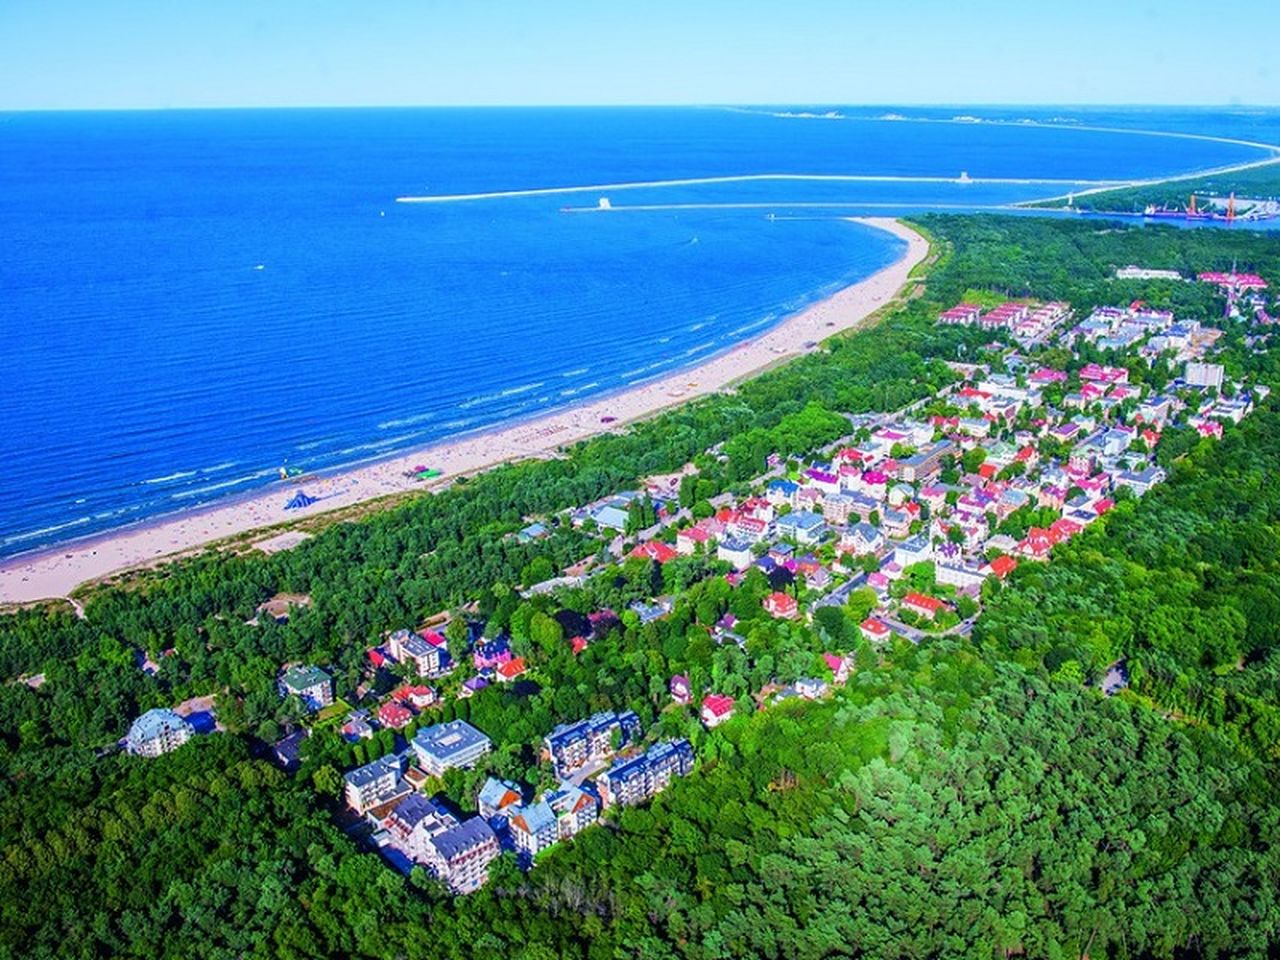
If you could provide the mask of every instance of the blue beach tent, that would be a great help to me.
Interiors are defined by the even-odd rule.
[[[298,491],[285,505],[284,509],[289,510],[305,508],[317,502],[317,499],[309,496],[303,491]]]

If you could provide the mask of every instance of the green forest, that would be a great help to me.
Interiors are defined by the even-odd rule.
[[[1195,272],[1232,266],[1280,279],[1280,238],[1015,216],[929,216],[917,220],[938,254],[921,290],[869,327],[721,394],[570,448],[561,459],[510,465],[361,520],[335,523],[295,549],[274,555],[209,553],[83,595],[84,618],[57,603],[0,616],[0,956],[551,958],[1083,957],[1110,958],[1276,957],[1280,944],[1280,409],[1272,398],[1218,443],[1168,434],[1169,482],[1140,500],[1127,500],[1043,564],[1023,563],[1003,586],[992,584],[971,639],[933,639],[874,652],[857,634],[859,596],[801,626],[761,618],[758,599],[773,586],[755,572],[734,592],[698,557],[666,566],[633,560],[585,587],[526,602],[515,589],[591,554],[599,544],[555,514],[694,460],[702,470],[690,500],[743,490],[771,453],[802,456],[841,436],[850,413],[894,410],[956,380],[946,361],[981,356],[990,332],[934,325],[937,312],[972,292],[1070,301],[1078,310],[1140,298],[1189,318],[1220,319],[1223,299],[1211,285],[1112,280],[1115,268],[1130,263]],[[496,740],[486,770],[445,779],[448,795],[465,808],[484,771],[536,782],[536,741],[556,723],[598,709],[636,709],[647,727],[693,739],[699,765],[645,807],[627,809],[551,850],[526,874],[505,854],[481,892],[453,899],[420,870],[405,878],[337,827],[334,774],[360,759],[336,737],[313,736],[295,775],[271,764],[268,746],[295,719],[275,691],[278,666],[296,660],[331,666],[339,696],[354,700],[368,648],[386,632],[465,605],[489,634],[505,630],[533,665],[533,682],[447,703],[441,715],[466,717]],[[855,651],[857,671],[831,699],[746,710],[711,733],[667,709],[666,680],[678,670],[744,699],[765,680],[814,674],[822,650]],[[196,695],[213,695],[225,730],[150,761],[114,749],[137,714]],[[651,595],[660,588],[677,596],[671,616],[643,626],[628,614],[577,658],[562,641],[577,614]],[[1222,362],[1257,382],[1280,384],[1279,361],[1230,329]],[[311,597],[284,622],[249,623],[258,605],[281,591]],[[715,647],[704,628],[728,611],[740,614],[746,647]],[[1132,686],[1110,699],[1096,689],[1098,674],[1123,657]],[[548,517],[551,535],[525,544],[512,535],[532,517]],[[140,652],[160,665],[153,677],[138,668]]]

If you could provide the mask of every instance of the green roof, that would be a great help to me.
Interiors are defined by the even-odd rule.
[[[304,690],[320,684],[328,684],[331,680],[330,676],[323,670],[314,666],[295,666],[286,671],[282,679],[283,685],[292,690]]]

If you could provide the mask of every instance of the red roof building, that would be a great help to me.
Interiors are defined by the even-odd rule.
[[[1080,372],[1081,381],[1101,382],[1110,384],[1121,383],[1127,383],[1129,374],[1127,369],[1119,367],[1103,366],[1091,362],[1083,367]]]
[[[833,675],[833,682],[837,684],[842,684],[846,682],[849,674],[849,663],[844,657],[828,652],[822,655],[824,663],[831,671]]]
[[[1066,518],[1061,518],[1053,522],[1049,529],[1055,543],[1065,542],[1083,530],[1083,526],[1079,523],[1073,520]]]
[[[1267,282],[1257,274],[1249,273],[1202,272],[1198,276],[1199,281],[1212,283],[1227,288],[1233,288],[1237,290],[1247,290],[1252,289],[1265,290],[1268,286]]]
[[[1003,555],[991,561],[990,565],[991,573],[999,579],[1003,580],[1016,569],[1017,565],[1016,559],[1007,555]]]
[[[628,554],[628,558],[643,558],[653,560],[660,564],[664,564],[676,558],[679,554],[675,549],[668,545],[659,541],[653,540],[638,545]]]
[[[378,711],[378,720],[383,727],[389,729],[399,729],[410,723],[413,718],[413,713],[404,705],[395,701],[391,701],[382,705]]]
[[[732,697],[720,694],[709,694],[702,700],[701,711],[701,719],[705,726],[712,728],[730,719],[734,711],[735,703]]]
[[[869,617],[860,624],[860,629],[864,637],[874,643],[882,642],[888,639],[891,633],[890,628],[880,620],[873,617]]]
[[[526,660],[522,657],[518,657],[508,662],[500,665],[496,669],[497,678],[501,681],[509,681],[513,680],[527,671]]]
[[[409,704],[417,708],[429,706],[436,701],[436,692],[432,687],[425,685],[412,685],[404,684],[391,693],[392,699],[403,704]]]
[[[902,606],[920,616],[932,621],[945,606],[941,600],[915,592],[910,592],[902,600]]]
[[[785,593],[775,591],[764,599],[763,604],[765,610],[776,618],[782,618],[791,619],[796,617],[799,611],[797,602],[795,598]]]

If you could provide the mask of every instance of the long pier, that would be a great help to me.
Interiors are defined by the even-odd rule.
[[[534,188],[457,194],[433,194],[396,197],[397,203],[440,203],[476,201],[492,199],[520,198],[653,188],[759,182],[902,183],[923,183],[965,185],[986,185],[1079,186],[1103,189],[1127,185],[1125,180],[1103,180],[1048,178],[1007,178],[876,175],[765,173],[755,174],[687,178]]]

